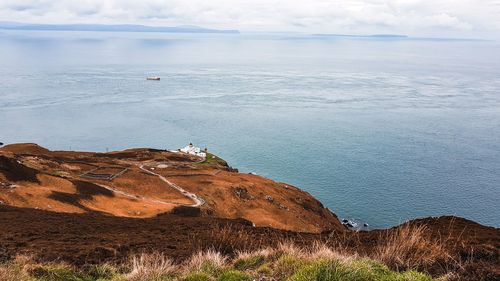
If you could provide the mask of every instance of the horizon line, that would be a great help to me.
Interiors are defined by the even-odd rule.
[[[126,23],[37,23],[6,21],[0,21],[0,30],[21,30],[44,31],[84,31],[107,32],[129,32],[170,33],[219,33],[230,34],[253,33],[259,33],[264,34],[268,33],[295,34],[307,35],[315,37],[335,37],[358,38],[368,38],[412,40],[432,40],[455,41],[498,41],[498,39],[451,37],[416,36],[405,34],[379,33],[367,34],[331,33],[329,32],[322,33],[298,31],[254,31],[248,30],[209,28],[197,25],[189,25],[191,24],[169,26],[163,25],[130,24]],[[119,29],[105,29],[107,27],[113,27]],[[102,26],[104,29],[98,29]],[[136,29],[130,28],[135,27]]]

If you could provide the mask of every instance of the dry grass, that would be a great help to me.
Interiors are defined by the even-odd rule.
[[[2,265],[0,263],[0,280],[5,281],[22,281],[30,279],[28,271],[31,266],[34,262],[33,261],[33,257],[28,255],[18,255],[14,260],[9,262]]]
[[[93,280],[111,281],[124,280],[132,281],[201,280],[343,280],[347,281],[362,280],[407,280],[424,281],[433,280],[429,276],[413,271],[397,272],[391,271],[385,265],[365,257],[351,256],[340,253],[324,244],[318,243],[308,248],[303,248],[291,243],[282,242],[275,248],[268,247],[254,251],[240,251],[233,260],[215,250],[199,251],[184,263],[175,263],[162,253],[139,254],[131,257],[127,265],[113,265],[106,264],[85,269],[79,269],[63,264],[48,264],[38,263],[29,258],[20,257],[8,264],[0,265],[0,280],[11,281],[25,281]],[[450,274],[440,280],[454,280],[455,276]]]
[[[265,241],[269,241],[268,237],[264,236],[256,237],[244,229],[244,227],[237,225],[217,225],[211,230],[210,239],[206,239],[201,241],[195,237],[192,238],[193,244],[197,246],[200,250],[209,249],[214,249],[225,254],[233,255],[238,251],[245,251],[257,249],[265,247]]]
[[[404,224],[397,228],[381,232],[380,237],[374,241],[375,246],[368,248],[362,246],[366,243],[360,240],[361,234],[351,233],[336,233],[320,242],[310,245],[296,244],[301,239],[292,240],[280,237],[274,237],[273,241],[281,241],[272,249],[273,255],[281,255],[285,254],[303,259],[316,259],[321,258],[343,260],[356,259],[366,257],[379,261],[397,271],[412,269],[422,270],[442,274],[459,270],[466,261],[462,261],[459,257],[453,256],[450,251],[459,239],[437,235],[432,235],[426,225]],[[252,249],[266,248],[266,243],[251,236],[246,232],[230,226],[214,228],[212,245],[222,253],[231,255],[237,259],[242,259],[246,256],[257,254]]]
[[[425,225],[416,225],[404,224],[393,231],[385,233],[381,240],[382,242],[376,247],[372,257],[397,270],[402,269],[407,269],[411,268],[424,269],[441,265],[450,266],[450,262],[459,266],[459,265],[452,257],[446,247],[447,243],[447,238],[437,237],[432,237]]]
[[[266,248],[261,249],[254,251],[237,251],[236,259],[244,259],[249,258],[255,256],[261,256],[267,258],[273,255],[275,252],[272,248],[268,247]]]
[[[380,237],[374,241],[373,251],[367,252],[352,245],[357,245],[356,240],[338,237],[304,246],[283,238],[277,245],[258,248],[255,243],[248,240],[250,247],[258,250],[240,249],[232,248],[233,252],[225,253],[216,248],[199,251],[186,261],[173,261],[161,253],[140,254],[132,256],[127,265],[100,265],[100,270],[105,272],[96,275],[113,277],[100,280],[123,280],[138,281],[183,280],[189,276],[209,276],[211,281],[228,274],[244,275],[255,279],[263,276],[277,280],[284,280],[293,276],[295,281],[312,274],[346,274],[346,276],[365,274],[371,276],[411,278],[402,280],[431,280],[429,276],[419,273],[413,270],[431,272],[442,281],[460,280],[462,264],[450,254],[450,249],[453,245],[453,239],[431,234],[425,225],[405,224],[396,229],[381,232]],[[0,265],[0,280],[12,281],[16,280],[46,280],[44,279],[35,279],[39,276],[57,276],[56,281],[59,276],[96,276],[88,271],[83,271],[61,264],[37,264],[31,257],[21,256],[8,264]],[[221,234],[220,241],[233,241],[234,237],[249,239],[243,232],[229,233],[235,229],[230,228],[222,228],[215,230]]]
[[[314,243],[308,256],[308,258],[312,260],[319,259],[323,259],[338,260],[347,261],[353,259],[357,259],[359,256],[355,253],[347,253],[346,249],[342,247],[338,247],[334,248],[328,246],[327,244],[317,242]]]
[[[461,279],[459,275],[455,272],[450,272],[441,276],[436,280],[441,281],[448,281],[459,280]]]
[[[299,258],[303,258],[307,255],[307,251],[304,249],[299,247],[294,243],[290,241],[283,241],[279,243],[277,247],[276,252],[282,255],[287,255]]]
[[[176,267],[171,260],[164,255],[159,253],[144,254],[132,256],[130,261],[131,269],[130,273],[126,275],[127,280],[134,281],[138,281],[147,280],[151,281],[162,280],[169,276],[174,275]]]
[[[0,267],[0,280],[7,281],[12,281],[27,280],[22,278],[21,277],[19,273],[20,273],[16,268],[12,268],[11,266],[4,266]]]
[[[185,265],[185,271],[192,272],[202,272],[214,274],[221,271],[227,264],[227,257],[222,255],[221,253],[212,249],[205,251],[200,251],[194,255],[189,259]]]

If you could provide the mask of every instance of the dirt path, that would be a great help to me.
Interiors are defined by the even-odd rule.
[[[181,187],[171,182],[164,177],[145,168],[143,164],[138,167],[143,171],[155,176],[159,177],[162,181],[166,183],[171,187],[177,190],[186,197],[192,200],[195,203],[190,205],[173,202],[171,202],[139,196],[137,195],[131,194],[127,192],[119,190],[101,183],[96,184],[112,192],[123,196],[128,198],[135,199],[139,199],[143,201],[160,204],[169,205],[176,205],[194,207],[198,207],[204,204],[205,202],[203,199],[194,194],[187,191]]]
[[[106,185],[100,183],[96,185],[98,185],[110,191],[128,198],[135,199],[140,199],[140,200],[149,202],[154,203],[168,205],[185,205],[183,204],[174,202],[170,202],[144,197],[139,196],[135,195],[122,191],[116,189]]]
[[[195,203],[191,205],[185,205],[183,206],[197,207],[202,206],[205,202],[204,200],[195,194],[189,192],[174,183],[171,182],[161,175],[153,172],[145,168],[144,169],[144,165],[140,165],[139,168],[145,172],[150,173],[148,174],[154,175],[158,177],[163,181],[169,185],[170,187],[174,188],[180,192],[186,197],[190,199]]]

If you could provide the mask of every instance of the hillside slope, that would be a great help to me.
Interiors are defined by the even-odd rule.
[[[55,212],[7,206],[3,205],[0,209],[0,262],[12,260],[17,256],[25,254],[34,256],[40,262],[63,261],[81,267],[91,264],[116,263],[126,262],[131,255],[138,253],[162,253],[180,263],[201,250],[214,249],[232,257],[239,251],[252,251],[268,247],[275,248],[282,243],[295,245],[308,249],[319,243],[325,244],[344,255],[355,257],[367,257],[381,261],[394,270],[403,270],[414,268],[438,277],[449,272],[456,272],[456,277],[443,280],[499,280],[500,274],[498,267],[500,260],[500,230],[455,217],[432,218],[416,220],[391,229],[365,232],[342,232],[334,231],[320,234],[291,232],[270,228],[253,227],[251,223],[245,220],[234,220],[206,217],[190,217],[168,214],[164,214],[151,218],[114,217],[100,213],[90,212],[80,214]]]
[[[104,153],[64,151],[50,151],[35,144],[13,144],[0,148],[0,204],[24,208],[30,208],[63,213],[82,213],[97,212],[112,216],[136,218],[149,218],[165,213],[184,214],[233,219],[246,219],[255,225],[295,231],[317,233],[329,230],[343,231],[344,229],[335,215],[309,194],[295,187],[254,175],[239,173],[214,155],[212,161],[204,162],[195,156],[169,151],[149,149],[130,149],[123,151]]]

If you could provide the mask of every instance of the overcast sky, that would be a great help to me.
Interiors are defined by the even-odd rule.
[[[123,23],[172,26],[181,25],[199,25],[204,27],[234,29],[245,31],[295,31],[315,33],[353,33],[358,34],[395,33],[422,36],[500,38],[500,0],[301,0],[254,0],[250,1],[236,0],[21,0],[0,0],[0,21],[8,21],[42,23]]]

